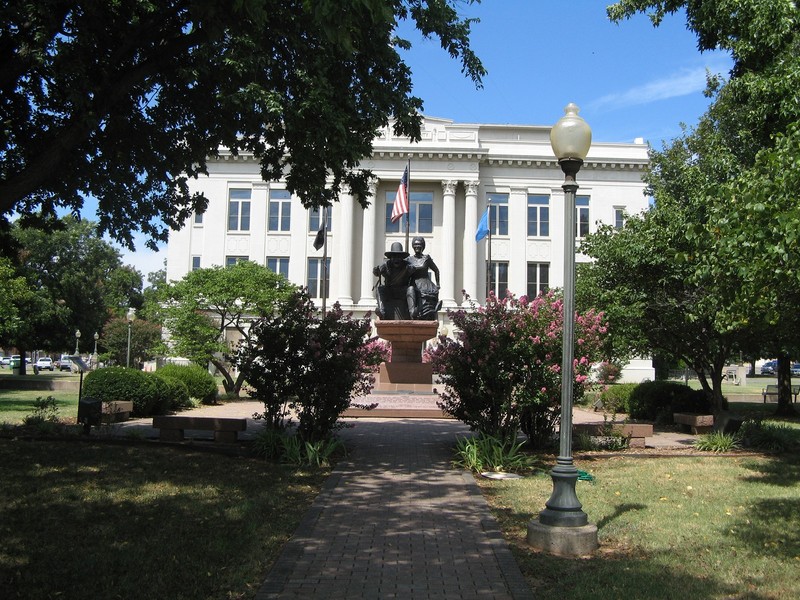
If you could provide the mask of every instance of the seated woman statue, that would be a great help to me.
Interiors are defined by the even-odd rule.
[[[412,311],[411,318],[417,320],[436,320],[438,311],[442,303],[438,300],[440,284],[440,278],[439,269],[429,255],[423,254],[426,244],[422,237],[415,237],[412,241],[412,247],[414,254],[406,259],[412,270],[411,281],[415,294],[415,305]],[[435,279],[435,284],[430,280],[429,270],[433,272]]]

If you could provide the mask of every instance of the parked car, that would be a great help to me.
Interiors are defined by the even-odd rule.
[[[777,360],[771,360],[766,362],[761,366],[760,371],[761,375],[774,375],[777,371]]]
[[[45,370],[54,371],[54,365],[52,359],[49,357],[40,357],[35,364],[35,367],[40,370]]]
[[[800,363],[792,363],[791,368],[791,376],[794,377],[800,376]]]
[[[0,366],[4,367],[10,365],[11,359],[10,357],[2,356],[4,357],[0,357]]]
[[[62,354],[58,362],[58,366],[60,371],[71,371],[72,363],[70,359],[70,355],[66,354]]]

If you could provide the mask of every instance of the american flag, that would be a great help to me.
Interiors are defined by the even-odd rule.
[[[409,170],[407,166],[401,179],[395,198],[391,217],[391,221],[394,223],[404,214],[409,213],[408,192],[408,186]]]

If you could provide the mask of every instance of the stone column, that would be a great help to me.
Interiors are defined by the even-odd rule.
[[[465,226],[463,245],[463,283],[465,291],[475,300],[478,296],[478,245],[475,241],[475,235],[478,225],[478,205],[477,200],[479,181],[475,180],[465,182]],[[467,304],[462,298],[462,307]]]
[[[352,272],[353,266],[352,262],[354,198],[349,194],[342,194],[339,199],[340,210],[339,216],[334,225],[336,231],[334,235],[336,242],[336,252],[332,261],[332,271],[335,267],[337,274],[337,296],[340,303],[343,307],[352,306],[353,302],[352,295]]]
[[[439,298],[442,302],[443,308],[451,308],[457,305],[454,299],[455,275],[455,192],[458,181],[445,179],[442,183],[443,193],[443,212],[441,246],[441,257],[433,257],[440,271],[441,285]]]
[[[372,198],[370,206],[364,210],[362,225],[361,276],[359,306],[375,307],[376,303],[372,288],[375,280],[372,270],[375,265],[375,230],[378,211],[383,209],[383,204],[377,196],[379,180],[375,178],[370,183],[369,190]]]

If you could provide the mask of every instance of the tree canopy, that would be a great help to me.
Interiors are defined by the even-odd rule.
[[[462,71],[479,85],[485,70],[468,45],[472,20],[459,17],[456,5],[480,0],[242,0],[228,4],[209,0],[133,0],[122,2],[67,2],[63,0],[6,0],[0,11],[0,222],[14,212],[33,223],[53,216],[59,207],[78,213],[87,194],[98,198],[99,230],[133,248],[132,232],[139,229],[149,236],[148,246],[166,238],[169,228],[178,228],[192,210],[203,210],[208,200],[189,191],[187,180],[206,172],[206,161],[225,146],[235,153],[250,152],[259,160],[264,180],[282,179],[307,207],[330,204],[345,186],[366,207],[370,172],[357,168],[361,159],[370,155],[375,134],[393,118],[395,133],[417,140],[420,135],[422,101],[412,95],[411,72],[397,51],[411,44],[395,35],[399,21],[411,19],[424,37],[438,37],[444,50],[461,62]]]
[[[789,384],[789,358],[800,350],[799,318],[795,315],[800,292],[800,246],[798,242],[800,215],[796,205],[796,186],[800,173],[797,157],[800,123],[800,9],[793,0],[766,2],[755,0],[621,0],[607,9],[612,20],[623,20],[638,12],[648,13],[655,26],[668,14],[685,9],[688,28],[697,34],[699,50],[721,49],[730,52],[734,65],[727,79],[715,74],[709,77],[708,93],[714,98],[707,112],[693,130],[656,156],[651,181],[657,209],[664,198],[702,208],[702,217],[686,223],[683,242],[688,250],[675,255],[690,267],[686,275],[691,283],[713,282],[715,294],[706,301],[707,306],[717,305],[717,324],[728,331],[743,330],[750,334],[746,343],[779,358],[779,413],[792,413]],[[658,157],[672,156],[670,171]]]
[[[252,334],[250,325],[257,319],[271,315],[280,301],[285,298],[296,288],[283,277],[262,266],[250,261],[244,261],[225,267],[220,266],[192,271],[179,281],[165,285],[162,292],[164,324],[170,335],[169,345],[173,354],[184,357],[201,366],[212,363],[224,378],[223,384],[227,392],[239,394],[245,375],[233,371],[231,357],[240,341],[247,343]]]

